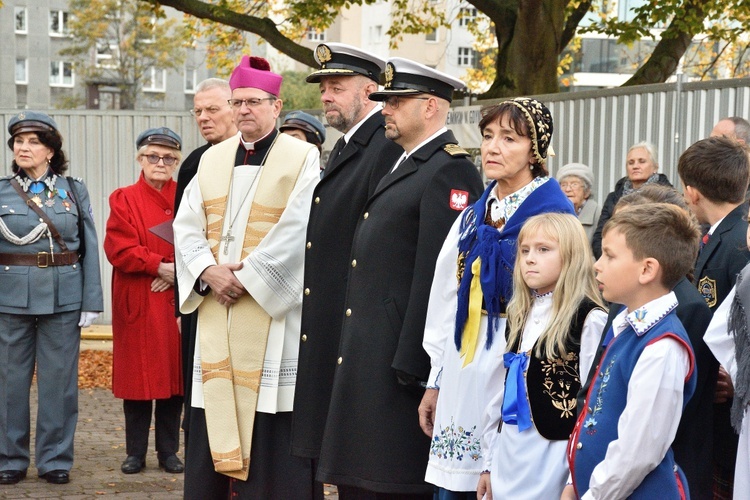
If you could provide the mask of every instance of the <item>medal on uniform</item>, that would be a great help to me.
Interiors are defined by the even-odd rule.
[[[66,211],[70,211],[70,207],[71,205],[69,200],[68,199],[68,194],[66,190],[62,188],[58,188],[57,190],[57,194],[61,199],[62,201],[62,205],[65,207]]]
[[[48,190],[47,193],[47,200],[44,202],[45,206],[50,207],[50,208],[54,206],[54,197],[56,192],[53,190]]]
[[[39,195],[44,192],[45,188],[44,182],[38,181],[33,181],[29,187],[29,191],[34,195],[31,199],[38,207],[42,207],[42,202]]]
[[[29,187],[29,191],[33,194],[37,195],[43,192],[45,188],[45,183],[41,181],[35,181],[31,183]]]

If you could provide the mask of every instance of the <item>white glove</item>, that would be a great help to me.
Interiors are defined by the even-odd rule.
[[[82,311],[80,317],[79,321],[78,326],[84,328],[90,327],[92,325],[93,321],[97,319],[100,313],[98,312],[92,312]]]

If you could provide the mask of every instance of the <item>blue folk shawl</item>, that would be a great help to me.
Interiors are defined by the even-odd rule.
[[[552,212],[575,214],[572,204],[563,193],[557,181],[551,178],[549,180],[530,193],[500,231],[490,225],[485,224],[485,214],[489,195],[496,186],[496,180],[491,183],[478,201],[461,215],[460,236],[458,245],[459,255],[466,255],[464,271],[458,290],[458,301],[454,337],[456,347],[460,351],[463,331],[468,315],[469,292],[472,279],[472,263],[481,256],[480,282],[488,318],[486,349],[491,346],[500,315],[512,295],[512,277],[516,251],[516,241],[522,225],[528,218],[538,214]]]

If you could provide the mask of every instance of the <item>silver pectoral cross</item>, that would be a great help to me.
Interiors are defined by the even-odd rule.
[[[224,242],[224,252],[223,250],[224,255],[228,255],[228,249],[229,243],[235,240],[234,235],[233,237],[231,233],[231,229],[230,227],[225,235],[220,238],[220,241]]]

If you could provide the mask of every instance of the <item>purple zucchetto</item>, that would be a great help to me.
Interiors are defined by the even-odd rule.
[[[231,90],[238,88],[246,87],[257,88],[278,97],[281,85],[283,79],[281,75],[271,72],[269,62],[265,59],[260,57],[250,56],[243,56],[239,65],[234,69],[230,78],[229,83]]]

